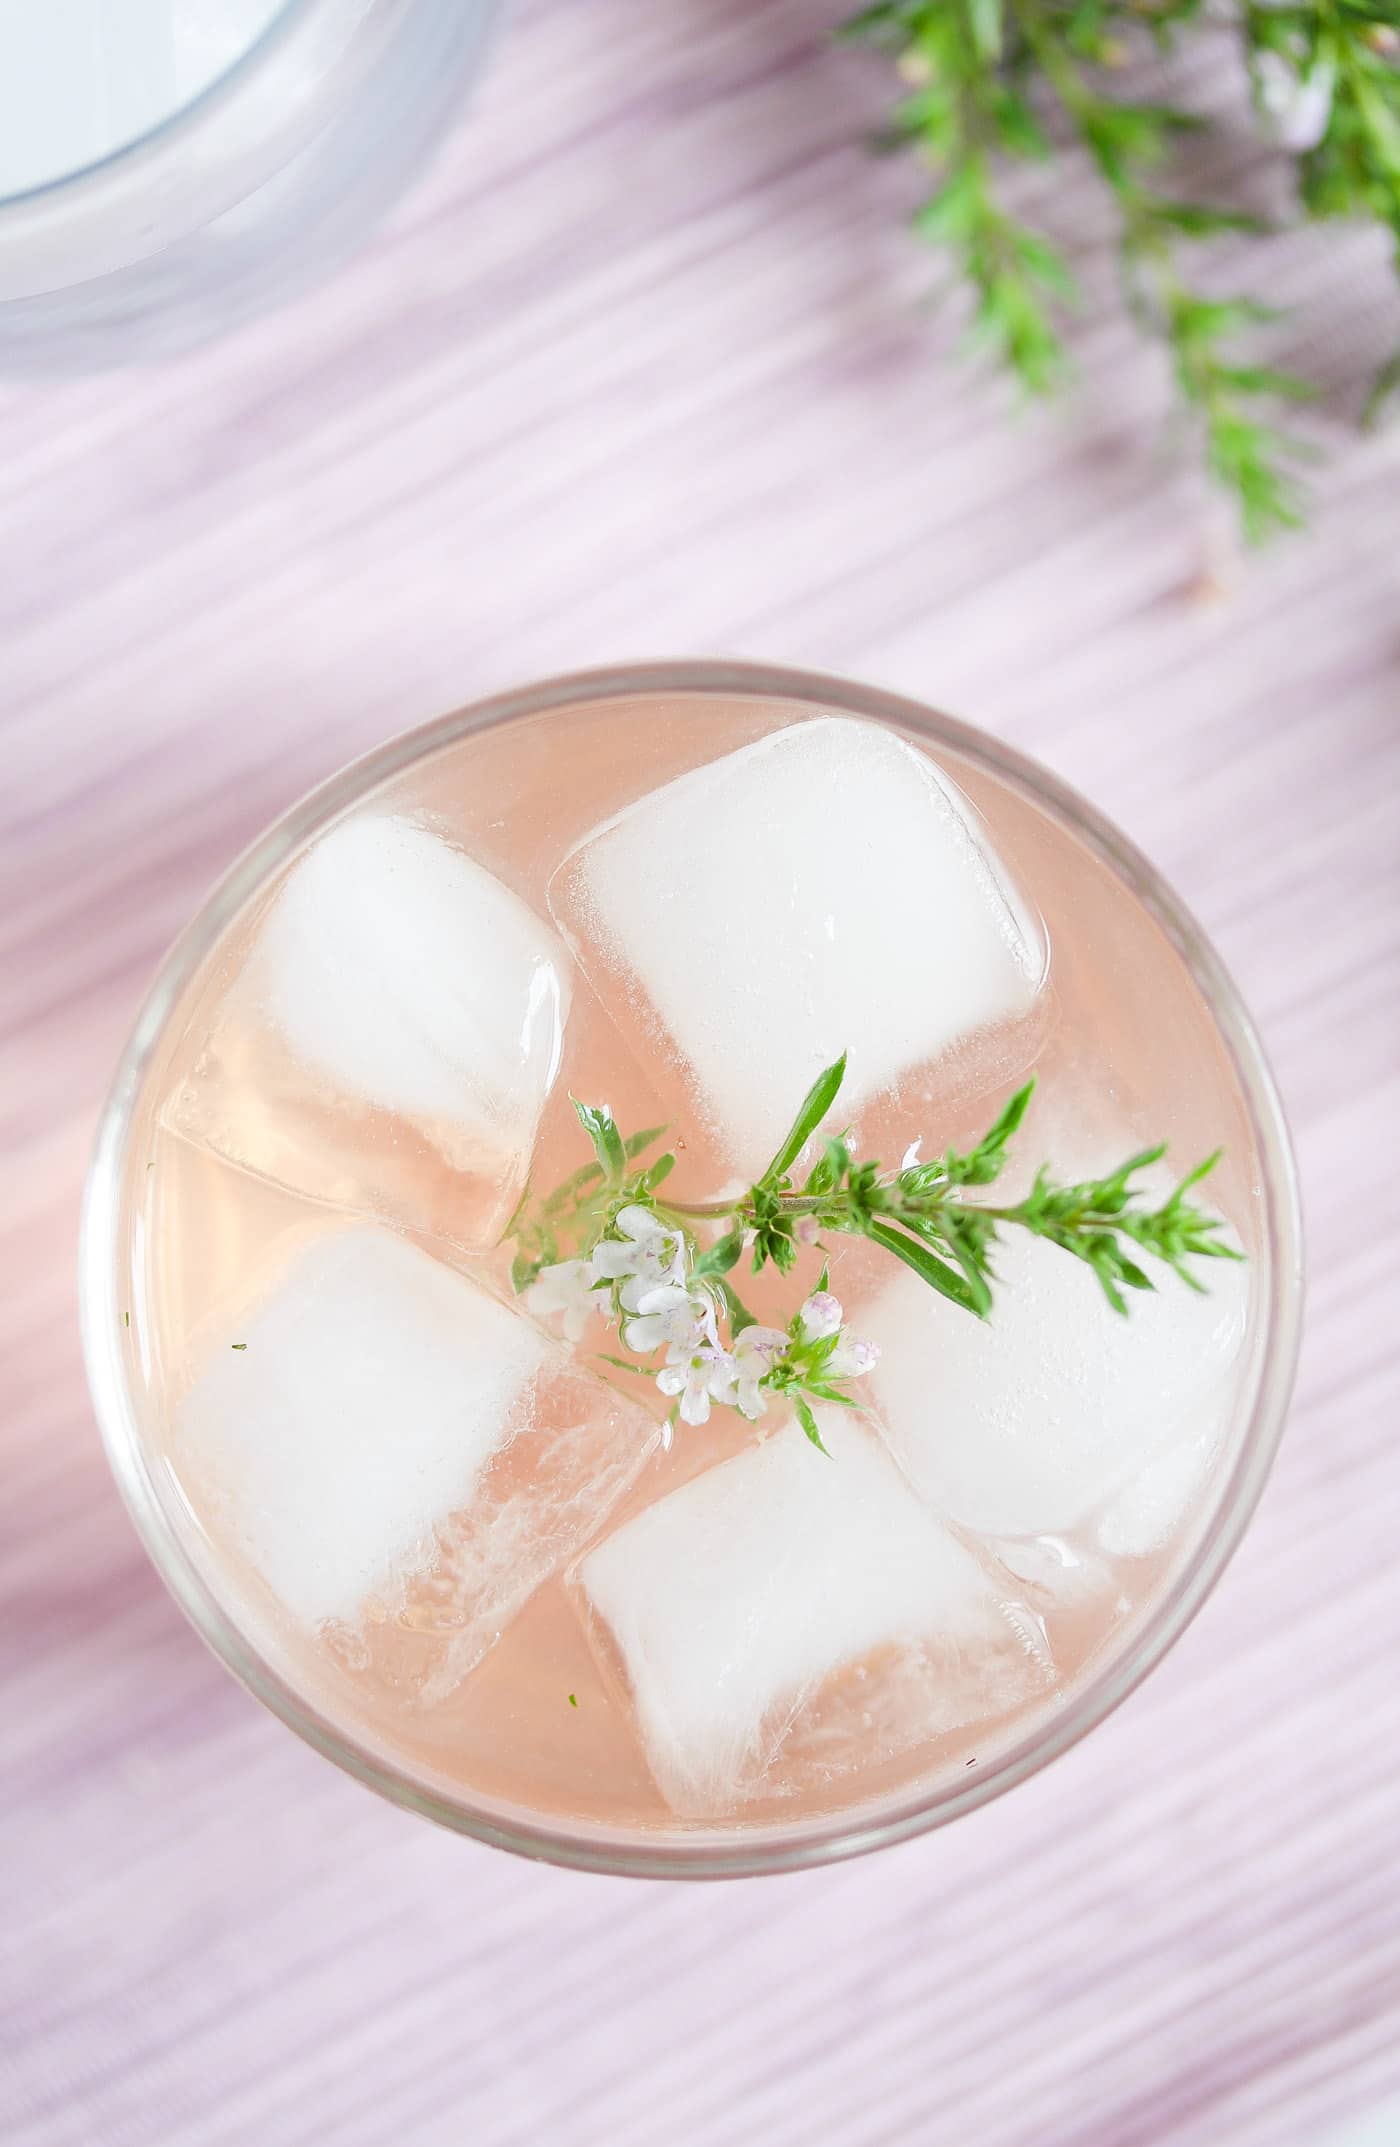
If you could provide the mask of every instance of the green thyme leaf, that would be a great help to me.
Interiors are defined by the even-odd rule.
[[[870,1227],[869,1236],[892,1253],[939,1293],[978,1316],[983,1316],[984,1306],[964,1275],[937,1257],[918,1239],[888,1224],[877,1222]]]
[[[581,1167],[562,1183],[544,1204],[543,1213],[551,1217],[559,1214],[576,1202],[580,1194],[603,1181],[604,1173],[597,1161]],[[507,1235],[513,1234],[514,1223]]]
[[[847,1056],[844,1052],[841,1057],[819,1075],[806,1096],[789,1133],[760,1182],[766,1186],[773,1186],[787,1174],[800,1152],[827,1114],[839,1091],[845,1076]]]
[[[794,1409],[803,1430],[810,1442],[823,1454],[830,1458],[828,1450],[824,1446],[815,1417],[808,1403],[800,1395],[794,1397]]]
[[[620,1185],[625,1172],[626,1150],[610,1111],[606,1105],[591,1106],[572,1099],[581,1124],[591,1139],[599,1168],[610,1186]]]
[[[668,1151],[655,1160],[638,1178],[637,1189],[642,1192],[653,1193],[667,1178],[675,1167],[677,1158],[674,1153]]]
[[[696,1258],[692,1272],[698,1277],[727,1274],[738,1262],[743,1252],[745,1239],[741,1229],[729,1233]]]

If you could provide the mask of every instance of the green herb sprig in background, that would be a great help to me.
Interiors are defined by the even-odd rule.
[[[844,25],[841,36],[873,43],[891,55],[908,89],[891,116],[888,140],[919,155],[935,173],[935,188],[914,215],[918,234],[949,255],[974,296],[971,342],[1036,398],[1058,391],[1069,373],[1064,330],[1080,291],[1062,250],[1006,206],[1005,177],[1017,163],[1048,160],[1065,141],[1088,160],[1113,206],[1125,293],[1135,318],[1166,346],[1176,387],[1214,480],[1234,502],[1245,537],[1255,543],[1304,521],[1298,466],[1310,452],[1283,420],[1286,408],[1314,392],[1308,382],[1259,358],[1255,347],[1274,314],[1248,297],[1208,297],[1190,270],[1191,245],[1228,233],[1266,231],[1266,224],[1233,208],[1179,198],[1165,178],[1174,144],[1205,122],[1178,106],[1131,101],[1117,89],[1124,62],[1145,37],[1167,52],[1183,37],[1225,31],[1240,43],[1261,123],[1289,138],[1299,206],[1306,216],[1358,218],[1379,223],[1391,234],[1400,271],[1400,0],[1233,0],[1209,14],[1200,0],[876,0]],[[1400,386],[1400,353],[1376,380],[1368,408],[1372,417]]]

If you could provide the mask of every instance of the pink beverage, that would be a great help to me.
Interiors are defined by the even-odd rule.
[[[1232,1548],[1267,1468],[1290,1376],[1297,1248],[1287,1150],[1258,1050],[1223,977],[1145,866],[1083,808],[1010,754],[905,704],[835,683],[696,667],[547,688],[430,728],[342,777],[246,859],[169,967],[138,1032],[98,1149],[85,1236],[89,1361],[117,1470],[148,1544],[202,1631],[265,1700],[365,1779],[451,1823],[533,1851],[624,1870],[759,1869],[929,1826],[1013,1781],[1095,1721],[1175,1637]],[[844,1048],[848,1081],[801,1169],[845,1126],[859,1158],[966,1151],[1031,1074],[1037,1091],[990,1201],[1019,1201],[1041,1163],[1079,1181],[1165,1140],[1173,1175],[1222,1148],[1207,1194],[1244,1261],[1208,1261],[1200,1296],[1162,1267],[1119,1319],[1082,1261],[1037,1237],[1004,1240],[991,1318],[981,1322],[859,1234],[803,1247],[793,1273],[731,1271],[758,1333],[784,1333],[820,1279],[863,1344],[857,1410],[815,1403],[826,1455],[809,1443],[783,1395],[686,1422],[629,1322],[626,1272],[571,1318],[513,1259],[592,1152],[571,1098],[607,1106],[623,1136],[656,1128],[676,1163],[656,1200],[720,1206],[761,1174],[812,1078]],[[680,1223],[696,1259],[724,1224]],[[580,1249],[561,1225],[552,1276]],[[613,1270],[636,1249],[615,1220]]]

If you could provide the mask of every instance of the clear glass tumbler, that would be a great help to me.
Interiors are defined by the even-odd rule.
[[[139,1015],[100,1123],[87,1189],[81,1252],[81,1298],[87,1363],[99,1421],[115,1475],[152,1560],[204,1639],[251,1691],[312,1745],[378,1792],[451,1828],[522,1853],[584,1868],[634,1875],[729,1876],[784,1870],[860,1853],[942,1825],[1023,1781],[1097,1725],[1158,1662],[1202,1604],[1239,1540],[1269,1471],[1291,1390],[1301,1305],[1300,1229],[1294,1168],[1280,1105],[1256,1035],[1235,989],[1201,931],[1141,854],[1087,803],[1037,765],[994,739],[908,700],[830,677],[741,664],[685,663],[582,674],[495,697],[391,742],[341,773],[286,815],[230,870],[166,960]],[[1043,1713],[969,1772],[904,1786],[852,1808],[773,1823],[638,1827],[567,1821],[494,1797],[467,1793],[363,1731],[335,1702],[270,1658],[163,1461],[128,1307],[141,1286],[147,1161],[165,1066],[211,961],[274,875],[337,816],[389,785],[431,776],[434,762],[505,728],[568,716],[574,724],[639,700],[665,708],[667,719],[702,725],[736,703],[759,704],[782,720],[832,710],[882,723],[926,746],[972,788],[1012,800],[1025,825],[1071,843],[1098,885],[1122,897],[1164,958],[1175,964],[1214,1057],[1231,1121],[1232,1165],[1249,1198],[1240,1231],[1251,1262],[1251,1321],[1236,1405],[1206,1503],[1135,1619]]]
[[[0,189],[0,368],[14,373],[77,370],[172,354],[207,340],[292,293],[341,259],[412,180],[454,117],[479,67],[496,0],[283,0],[247,50],[185,102],[92,161],[29,184],[21,169]]]

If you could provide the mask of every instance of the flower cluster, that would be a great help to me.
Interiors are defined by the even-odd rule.
[[[849,1402],[837,1383],[868,1373],[878,1354],[873,1344],[845,1334],[841,1303],[824,1285],[808,1297],[786,1331],[740,1317],[731,1292],[697,1270],[696,1254],[687,1233],[663,1220],[653,1209],[634,1202],[620,1209],[588,1254],[541,1268],[527,1290],[527,1301],[537,1317],[557,1317],[568,1340],[580,1341],[594,1312],[618,1326],[624,1347],[639,1359],[665,1352],[655,1376],[658,1389],[673,1402],[666,1430],[667,1444],[676,1417],[693,1427],[707,1423],[714,1404],[732,1407],[755,1423],[775,1397],[789,1396],[811,1436],[810,1410],[803,1396]]]

